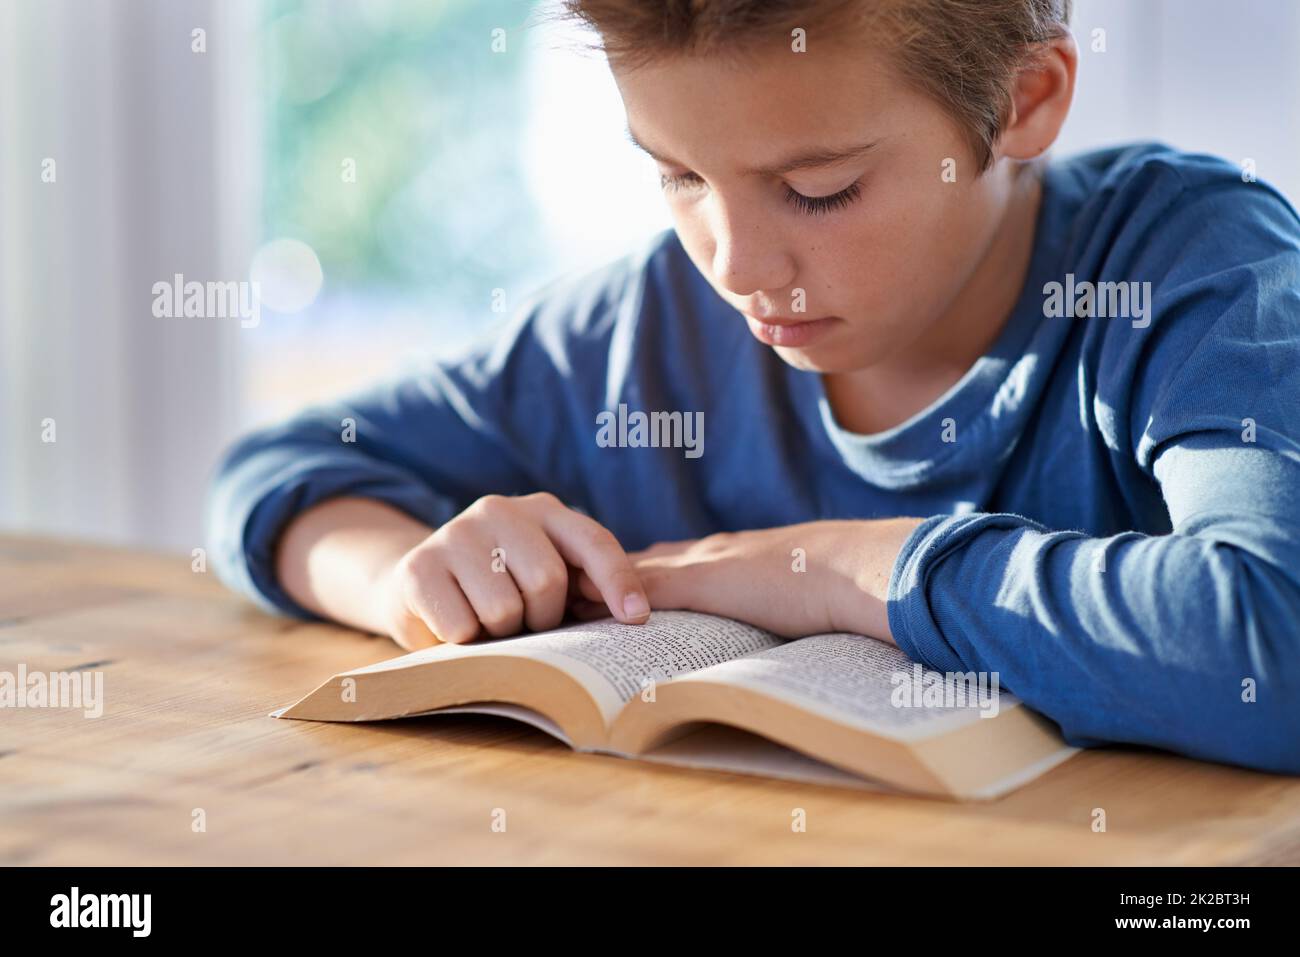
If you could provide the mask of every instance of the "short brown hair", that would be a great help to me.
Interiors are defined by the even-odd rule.
[[[686,54],[737,54],[781,39],[787,43],[794,28],[803,27],[811,37],[826,33],[840,39],[857,27],[878,31],[906,80],[939,103],[964,131],[982,172],[991,164],[992,150],[1009,112],[1012,80],[1042,44],[1068,32],[1072,0],[563,0],[562,18],[586,23],[600,35],[600,47],[611,60],[630,67],[667,56]]]

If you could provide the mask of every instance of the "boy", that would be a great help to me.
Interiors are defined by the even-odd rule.
[[[1003,685],[1059,724],[1070,743],[1134,742],[1266,769],[1300,772],[1300,220],[1281,195],[1225,163],[1152,144],[1099,152],[1048,166],[1041,160],[1068,115],[1077,64],[1067,0],[869,0],[865,2],[569,0],[568,11],[598,28],[625,103],[631,136],[657,159],[676,228],[598,273],[545,288],[492,346],[251,435],[229,452],[216,479],[208,524],[222,577],[269,608],[388,634],[405,648],[555,627],[568,611],[641,623],[652,608],[685,608],[741,618],[789,637],[844,630],[891,642],[939,672],[998,672]],[[628,421],[705,424],[699,449],[650,441]]]

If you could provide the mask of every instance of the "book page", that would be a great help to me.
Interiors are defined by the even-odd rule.
[[[995,715],[1019,704],[1018,700],[998,687],[987,675],[982,682],[975,673],[945,681],[946,676],[915,664],[894,645],[864,636],[836,633],[796,639],[677,679],[717,682],[743,686],[792,703],[815,714],[896,740],[908,740],[947,732],[966,723]]]
[[[560,727],[548,717],[528,707],[502,702],[479,702],[465,705],[449,706],[418,713],[408,716],[413,718],[444,714],[481,714],[503,717],[527,724],[550,735],[571,748],[575,748],[574,744]]]
[[[572,673],[583,668],[591,677],[583,681],[597,699],[608,725],[627,701],[654,683],[662,682],[755,652],[776,647],[783,639],[761,629],[728,619],[687,611],[655,611],[643,625],[626,625],[609,618],[521,638],[519,652],[545,659]]]
[[[883,783],[870,781],[754,734],[720,724],[704,725],[663,745],[648,754],[629,755],[603,748],[577,749],[555,722],[526,707],[496,702],[484,702],[466,705],[446,707],[410,716],[417,717],[454,713],[495,715],[526,723],[554,737],[571,748],[628,759],[640,760],[680,767],[720,771],[809,783],[846,787],[858,790],[885,791],[893,790]]]
[[[612,618],[570,625],[548,632],[477,641],[466,645],[442,644],[348,673],[354,674],[403,668],[443,659],[475,655],[505,655],[543,660],[571,675],[588,689],[600,708],[607,726],[626,702],[650,685],[783,644],[783,639],[762,629],[721,617],[686,611],[653,611],[646,624],[625,625]]]
[[[721,724],[708,724],[672,740],[649,752],[634,756],[640,760],[682,767],[720,771],[861,790],[886,792],[896,790],[880,782],[869,780],[808,756],[763,737]]]

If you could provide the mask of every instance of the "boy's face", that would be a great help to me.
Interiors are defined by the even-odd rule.
[[[723,298],[743,314],[751,332],[795,367],[827,373],[864,369],[943,338],[947,318],[972,305],[958,298],[992,243],[1008,193],[1006,176],[976,175],[973,153],[953,120],[933,101],[904,83],[882,56],[864,46],[795,54],[787,49],[750,56],[743,66],[718,58],[678,56],[628,70],[614,69],[634,138],[656,157],[677,232],[692,261]],[[869,149],[830,164],[784,170],[786,158],[869,145]],[[944,178],[945,160],[955,161],[955,183]],[[774,318],[791,324],[773,327],[760,320]]]

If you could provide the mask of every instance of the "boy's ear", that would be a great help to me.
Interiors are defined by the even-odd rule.
[[[1040,45],[1041,55],[1017,75],[1012,91],[1012,99],[1007,121],[997,143],[997,155],[1017,160],[1029,160],[1046,151],[1055,140],[1068,114],[1074,90],[1078,60],[1078,50],[1072,35],[1068,34]]]

